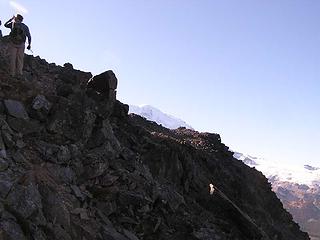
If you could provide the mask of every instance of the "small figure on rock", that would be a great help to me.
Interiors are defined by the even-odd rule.
[[[17,14],[17,15],[13,17],[6,22],[4,26],[11,29],[11,31],[9,35],[10,43],[9,50],[10,58],[10,72],[12,76],[22,76],[23,63],[24,59],[24,54],[26,38],[28,38],[28,44],[27,49],[30,50],[31,48],[31,35],[28,26],[23,23],[23,16],[19,14]]]

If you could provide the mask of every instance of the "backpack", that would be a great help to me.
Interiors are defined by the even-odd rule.
[[[19,45],[25,43],[26,39],[26,34],[22,25],[23,24],[17,24],[13,23],[13,27],[10,33],[10,39],[12,43]]]

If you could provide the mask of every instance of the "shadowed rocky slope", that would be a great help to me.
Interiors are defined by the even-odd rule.
[[[298,240],[309,239],[306,233],[301,232],[297,224],[293,222],[290,214],[286,212],[264,176],[235,159],[217,134],[201,133],[185,129],[169,130],[135,115],[128,115],[128,106],[117,101],[115,95],[116,79],[113,73],[109,71],[93,78],[88,88],[86,84],[92,74],[74,70],[71,64],[67,64],[63,67],[48,63],[43,59],[26,56],[25,79],[13,79],[8,76],[5,58],[5,44],[1,43],[0,54],[0,240],[23,240],[27,239],[42,240],[101,239],[120,240],[155,239],[195,240],[236,239],[277,239]],[[210,195],[209,184],[213,184],[214,188]]]

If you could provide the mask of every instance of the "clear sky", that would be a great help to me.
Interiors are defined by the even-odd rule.
[[[320,165],[320,76],[320,0],[136,0],[94,0],[86,1],[66,0],[46,1],[36,0],[14,1],[0,0],[0,18],[3,23],[19,9],[24,12],[25,22],[31,30],[34,54],[58,64],[70,62],[77,68],[96,74],[112,68],[119,79],[118,97],[122,102],[136,105],[149,104],[186,121],[197,130],[220,133],[224,143],[237,151],[289,163]]]

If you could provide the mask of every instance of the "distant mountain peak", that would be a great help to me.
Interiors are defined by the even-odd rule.
[[[237,159],[242,161],[243,162],[247,165],[251,167],[259,165],[255,160],[259,159],[257,157],[253,157],[249,155],[245,155],[241,153],[237,152],[234,152],[234,157]]]
[[[137,106],[133,105],[129,105],[129,113],[133,113],[141,116],[147,119],[148,120],[153,121],[167,128],[172,129],[176,129],[180,127],[183,127],[194,130],[191,126],[184,121],[169,114],[163,112],[157,108],[150,105],[141,105]]]
[[[309,165],[304,165],[304,168],[311,171],[315,171],[320,169],[320,168],[311,166]]]
[[[277,181],[294,183],[299,184],[304,184],[310,186],[310,187],[316,184],[320,184],[320,168],[315,167],[308,165],[303,166],[291,164],[285,164],[268,160],[267,159],[254,157],[237,152],[234,152],[234,157],[239,160],[240,160],[250,167],[254,167],[261,172],[272,182],[276,179]]]

